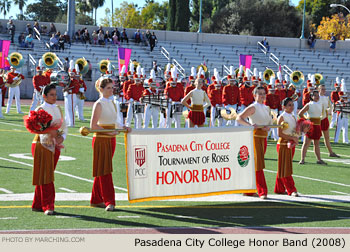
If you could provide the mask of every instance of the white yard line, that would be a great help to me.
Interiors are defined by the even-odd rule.
[[[72,193],[76,193],[76,191],[65,188],[61,187],[59,189],[64,191]]]
[[[91,183],[95,182],[93,180],[84,178],[70,174],[63,172],[62,172],[55,170],[55,173],[69,177],[80,180],[85,181]],[[0,160],[4,160],[10,162],[21,164],[27,166],[31,167],[34,165],[26,163],[14,160],[1,157],[0,156]],[[127,192],[127,189],[115,186],[114,187],[114,188],[119,190]]]
[[[179,216],[174,216],[178,218],[189,219],[196,219],[199,217],[193,216],[187,216],[177,215]]]
[[[331,192],[343,195],[350,195],[349,193],[347,193],[336,191],[329,191]]]
[[[17,217],[1,217],[0,220],[12,220],[19,219]]]
[[[13,192],[4,188],[0,188],[0,192],[1,191],[8,194],[12,194]]]
[[[304,179],[309,180],[320,182],[331,184],[347,187],[350,187],[350,185],[349,184],[345,184],[331,181],[324,180],[312,178],[298,175],[293,174],[293,177],[300,178]],[[277,173],[276,171],[272,171],[267,169],[263,169],[267,172],[278,174]]]

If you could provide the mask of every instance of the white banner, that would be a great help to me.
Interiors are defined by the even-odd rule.
[[[235,193],[247,193],[256,192],[253,140],[253,127],[235,127],[233,128],[207,128],[185,129],[158,129],[134,130],[126,135],[127,157],[127,174],[129,201],[134,202],[163,199],[213,195]]]

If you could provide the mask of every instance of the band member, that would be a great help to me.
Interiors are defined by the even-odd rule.
[[[182,85],[178,85],[177,80],[177,70],[174,66],[171,70],[171,77],[168,82],[164,92],[165,97],[169,99],[169,104],[166,113],[166,126],[167,128],[171,128],[172,121],[174,118],[175,124],[175,128],[180,128],[181,126],[181,117],[183,109],[183,104],[182,106],[181,101],[184,96],[184,91]]]
[[[94,180],[90,204],[94,207],[103,207],[107,211],[113,211],[115,207],[115,193],[112,176],[113,167],[112,166],[112,159],[114,155],[116,144],[115,136],[119,133],[116,131],[110,132],[95,133],[92,140],[93,156],[93,174]],[[93,107],[92,116],[90,124],[90,128],[94,130],[105,129],[114,129],[120,126],[116,125],[118,114],[113,100],[109,99],[113,94],[113,82],[111,79],[101,77],[96,85],[99,87],[100,97],[95,103]]]
[[[57,147],[61,145],[66,138],[67,132],[67,128],[63,117],[61,108],[56,104],[57,94],[55,85],[51,84],[44,87],[43,92],[44,103],[35,110],[43,109],[51,115],[53,119],[52,121],[59,120],[64,120],[59,130],[52,130],[49,134],[56,139],[56,146],[53,152],[42,145],[40,141],[41,135],[35,135],[32,145],[32,154],[34,159],[33,172],[33,184],[35,187],[34,197],[32,207],[32,211],[43,211],[46,215],[50,215],[54,214],[55,189],[54,186],[54,173],[60,154],[60,148]]]
[[[243,112],[239,114],[237,120],[241,125],[254,127],[253,137],[254,149],[254,154],[256,177],[256,183],[258,194],[261,199],[266,199],[268,194],[266,182],[263,170],[265,167],[264,155],[265,151],[265,147],[264,147],[267,135],[270,128],[265,125],[270,125],[272,120],[270,114],[270,109],[264,104],[266,97],[265,88],[259,86],[254,89],[253,93],[255,101],[254,103],[245,108]],[[249,122],[245,121],[249,117]]]
[[[326,88],[324,84],[322,84],[318,86],[318,90],[320,95],[320,102],[322,106],[322,107],[321,128],[324,139],[325,144],[328,150],[330,158],[331,157],[340,157],[335,153],[333,151],[330,143],[329,130],[329,125],[328,114],[331,109],[331,105],[328,96],[326,96]]]
[[[240,102],[240,112],[241,112],[247,107],[254,102],[254,98],[253,93],[254,87],[252,87],[250,82],[248,78],[244,76],[243,81],[243,85],[239,88]]]
[[[84,113],[83,111],[85,99],[85,95],[84,95],[87,89],[85,82],[79,72],[78,71],[77,73],[78,76],[77,76],[79,84],[79,88],[78,93],[76,93],[77,98],[76,101],[76,111],[78,115],[79,120],[84,122],[85,121],[84,117]],[[77,70],[79,71],[79,69]]]
[[[43,102],[43,98],[41,92],[44,87],[49,84],[50,84],[50,78],[46,77],[48,76],[43,75],[43,68],[42,59],[40,59],[39,62],[37,69],[36,67],[37,73],[38,74],[33,77],[33,82],[34,90],[32,103],[30,109],[30,111],[36,110],[35,109],[39,101],[40,106]]]
[[[303,91],[302,104],[304,106],[308,103],[310,102],[310,91],[314,89],[313,85],[310,80],[308,80],[309,82],[307,84],[307,89],[306,87]]]
[[[152,128],[157,128],[160,108],[161,107],[150,104],[146,104],[145,107],[144,120],[144,124],[143,128],[148,128],[150,120],[152,119]],[[157,88],[157,84],[155,78],[156,78],[154,69],[152,69],[148,81],[149,88],[145,89],[143,94],[143,98],[147,100],[147,97],[151,99],[158,95],[160,93],[158,89]]]
[[[299,164],[305,164],[305,159],[307,150],[313,140],[314,146],[314,152],[317,159],[317,164],[327,165],[328,164],[321,159],[320,148],[320,138],[322,134],[321,129],[322,104],[319,101],[319,94],[318,90],[313,90],[310,94],[310,102],[303,107],[298,113],[299,117],[305,119],[304,115],[307,111],[310,120],[312,124],[311,130],[305,134],[305,136],[302,148],[301,157]]]
[[[275,81],[276,91],[275,89],[275,94],[279,97],[279,101],[278,114],[282,113],[282,108],[281,104],[282,102],[286,97],[286,90],[284,89],[282,84],[280,80],[278,79],[276,79]],[[278,73],[280,73],[279,71]]]
[[[189,81],[185,89],[185,91],[184,96],[185,96],[190,92],[196,88],[194,83],[195,83],[196,72],[195,67],[192,67],[191,70],[191,75],[189,77]],[[189,119],[187,118],[185,119],[186,123],[185,127],[188,128],[190,123]],[[190,100],[188,100],[188,104],[191,105]],[[186,106],[185,108],[187,109]]]
[[[203,127],[205,121],[205,117],[204,108],[208,107],[210,105],[210,101],[205,91],[202,89],[203,83],[198,77],[195,81],[195,84],[196,88],[191,91],[183,98],[182,103],[185,106],[190,110],[188,116],[189,121],[190,123],[189,127],[195,127],[193,126]],[[191,105],[187,104],[189,99],[191,99]]]
[[[117,107],[117,111],[119,115],[118,117],[120,121],[118,122],[121,126],[125,124],[124,119],[126,118],[127,110],[127,105],[123,90],[124,84],[126,82],[127,76],[125,65],[123,65],[120,71],[119,76],[119,83],[117,80],[114,84],[114,96],[113,98],[115,103]]]
[[[277,146],[278,158],[278,168],[274,192],[278,194],[283,194],[287,191],[288,195],[297,197],[298,195],[292,175],[293,173],[293,166],[292,164],[295,151],[295,146],[292,147],[288,146],[288,142],[292,141],[296,144],[298,144],[298,137],[293,135],[296,130],[297,123],[296,119],[293,114],[294,107],[294,103],[292,99],[288,97],[283,100],[282,104],[283,110],[282,114],[278,118],[277,124],[280,125],[284,122],[288,123],[288,128],[286,129],[278,128],[278,132],[279,138]]]
[[[8,114],[10,110],[12,103],[14,97],[16,102],[17,113],[22,114],[20,102],[20,89],[18,84],[17,86],[13,87],[9,87],[8,99],[7,104],[6,114]],[[10,72],[7,74],[7,78],[6,83],[8,84],[12,84],[20,79],[24,80],[24,76],[18,72],[17,72],[15,67],[11,66],[10,68]]]
[[[128,100],[126,96],[127,96],[127,92],[129,88],[130,85],[134,83],[135,83],[133,79],[134,71],[134,65],[131,61],[129,65],[129,70],[127,74],[128,78],[128,80],[124,82],[123,87],[123,91],[124,97],[127,101]]]
[[[5,99],[5,95],[7,90],[7,88],[5,84],[6,80],[5,75],[5,71],[6,70],[2,69],[0,71],[0,90],[2,94],[2,98],[0,100],[0,107],[5,107],[5,102],[4,104]]]
[[[349,114],[341,111],[337,111],[337,124],[335,134],[334,142],[337,143],[338,143],[341,130],[342,132],[343,130],[343,143],[349,144],[348,135],[348,118]],[[345,104],[349,105],[349,103],[347,95],[342,91],[339,92],[340,100],[336,102],[336,105],[339,106],[344,106]]]
[[[239,92],[238,83],[234,76],[234,70],[232,65],[230,68],[230,73],[231,74],[227,75],[228,85],[224,86],[223,89],[222,101],[225,106],[226,110],[232,108],[238,112],[238,108],[240,100],[239,97],[240,97]],[[226,125],[229,126],[234,126],[235,124],[235,120],[228,120]]]
[[[222,89],[221,84],[219,80],[219,77],[216,77],[216,79],[213,83],[214,85],[214,89],[211,89],[208,94],[211,104],[211,118],[210,127],[215,127],[215,122],[217,118],[218,121],[218,127],[224,126],[223,125],[223,119],[220,114],[220,111],[223,103],[222,100]]]
[[[338,76],[336,79],[336,83],[334,84],[335,90],[331,92],[331,101],[334,107],[335,103],[340,100],[339,94],[340,90],[340,81]],[[330,128],[333,128],[336,122],[337,117],[337,113],[333,111],[332,112],[332,119],[330,124]]]
[[[133,76],[135,83],[131,84],[128,89],[127,92],[126,97],[128,101],[129,105],[127,113],[126,124],[127,127],[130,127],[133,117],[135,118],[134,125],[135,128],[138,129],[142,128],[142,118],[144,111],[144,106],[140,101],[144,91],[144,88],[140,78],[141,72],[141,68],[139,67],[138,66],[136,74]]]
[[[268,87],[268,93],[266,96],[265,105],[269,107],[271,111],[271,112],[275,113],[276,117],[278,114],[278,109],[280,104],[280,100],[279,96],[275,94],[275,90],[273,86],[270,84]],[[273,128],[269,131],[272,133],[272,138],[276,141],[277,141],[279,137],[278,136],[277,128]],[[272,84],[274,81],[274,77],[270,77],[272,78],[270,80]]]
[[[70,67],[68,71],[70,76],[70,84],[63,89],[64,102],[65,106],[65,119],[68,127],[74,127],[75,123],[74,113],[74,109],[76,105],[76,101],[77,99],[76,95],[79,91],[80,86],[79,81],[79,75],[77,75],[77,69],[79,69],[78,65],[77,64],[74,68],[74,62],[72,59],[70,62]]]
[[[293,114],[296,118],[297,116],[298,102],[299,96],[300,98],[300,94],[299,92],[296,88],[294,84],[289,84],[287,92],[287,97],[293,98],[292,99],[294,103],[294,109]],[[288,84],[288,83],[289,82],[285,83]]]

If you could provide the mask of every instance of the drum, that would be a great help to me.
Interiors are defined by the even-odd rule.
[[[173,113],[180,114],[178,113],[182,114],[183,110],[183,104],[179,103],[174,103],[176,104],[172,104],[172,113]]]
[[[134,113],[144,113],[144,105],[140,103],[134,103]]]

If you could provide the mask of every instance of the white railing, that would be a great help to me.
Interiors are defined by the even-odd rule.
[[[177,67],[178,70],[180,74],[184,77],[186,77],[185,70],[178,62],[177,60],[173,59],[172,60],[172,64]]]
[[[249,72],[250,74],[250,76],[254,76],[254,73],[248,68],[247,67],[246,72]]]
[[[57,56],[58,62],[58,66],[63,72],[64,70],[64,66],[60,58],[58,57]]]
[[[170,54],[163,46],[159,47],[161,48],[161,52],[164,57],[170,62],[171,58],[170,59]]]
[[[225,65],[223,65],[223,72],[227,73],[225,74],[230,74],[230,69]]]
[[[283,65],[282,68],[283,71],[289,75],[293,73],[293,72],[287,65]]]
[[[34,27],[35,36],[40,42],[41,40],[41,35],[39,31],[36,27]]]
[[[257,42],[257,46],[258,50],[262,51],[265,55],[268,53],[267,49],[261,42]]]
[[[274,62],[278,67],[279,65],[279,58],[272,53],[270,53],[269,58],[270,60]]]
[[[36,68],[37,63],[33,56],[30,54],[28,54],[27,72],[28,74],[33,72],[31,71]]]

